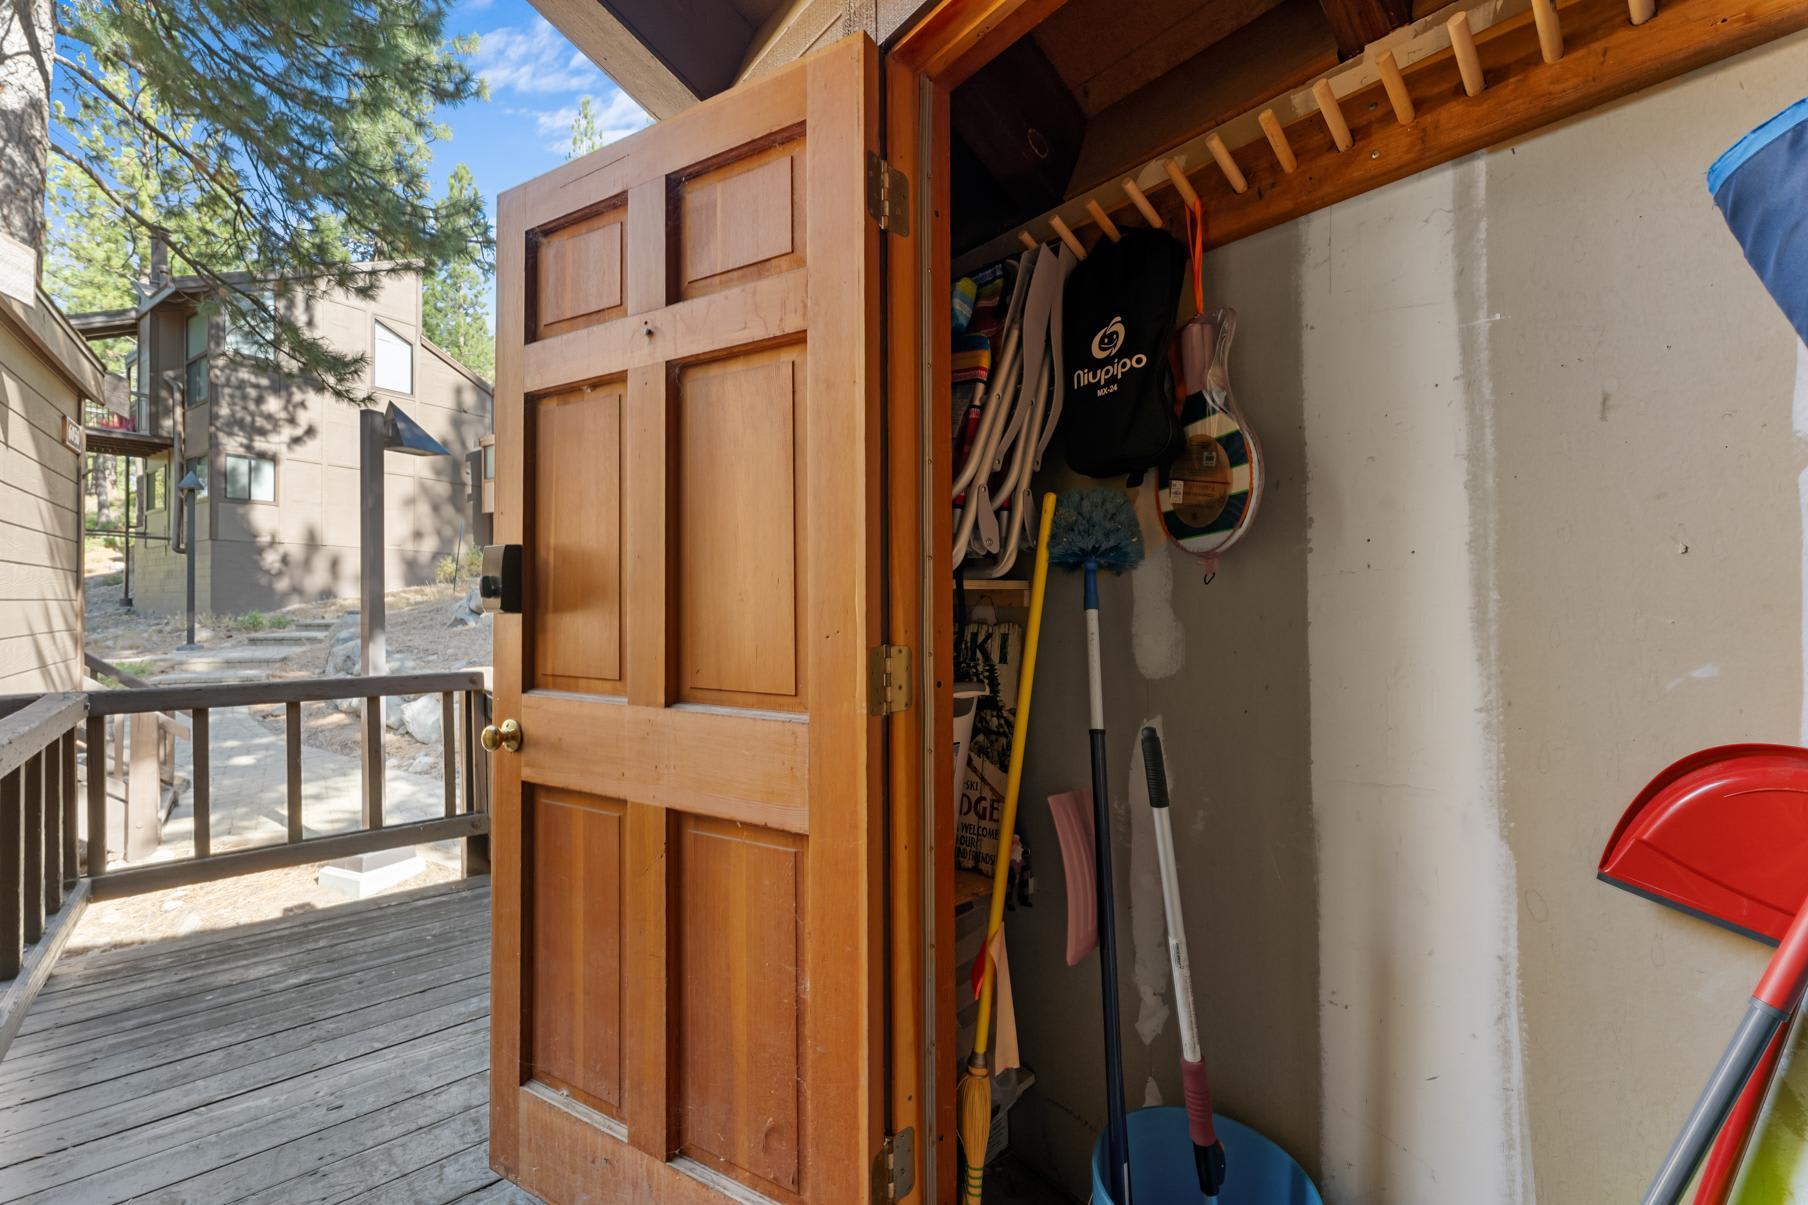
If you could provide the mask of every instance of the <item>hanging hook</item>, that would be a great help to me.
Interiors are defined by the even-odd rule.
[[[1404,125],[1409,125],[1415,120],[1416,110],[1396,59],[1391,50],[1383,50],[1375,61],[1397,120]]]
[[[1258,119],[1260,125],[1284,174],[1292,174],[1297,168],[1297,158],[1273,109],[1269,108],[1262,111]]]
[[[1114,243],[1121,239],[1121,232],[1096,199],[1090,199],[1085,203],[1087,211],[1104,235]]]
[[[1651,19],[1656,10],[1656,0],[1628,0],[1631,23],[1636,26],[1641,25]]]
[[[1215,132],[1207,138],[1207,148],[1225,176],[1235,194],[1243,194],[1247,189],[1247,182],[1240,168],[1219,134]]]
[[[1338,152],[1348,151],[1353,142],[1350,131],[1328,79],[1320,79],[1314,84],[1312,92]]]
[[[1018,233],[1018,238],[1022,246],[1027,250],[1036,250],[1039,245],[1038,241],[1026,230],[1020,230]]]
[[[1532,9],[1543,60],[1548,64],[1556,63],[1563,57],[1564,49],[1560,20],[1552,0],[1532,0]]]
[[[1121,186],[1132,202],[1153,229],[1163,229],[1163,223],[1159,214],[1150,203],[1144,193],[1134,180],[1127,178],[1121,181]]]
[[[1485,87],[1485,81],[1479,57],[1470,27],[1467,11],[1459,11],[1447,21],[1447,29],[1466,93],[1471,97],[1479,95]]]
[[[1170,158],[1163,163],[1166,173],[1184,204],[1190,209],[1199,206],[1199,198],[1176,159]]]
[[[1050,224],[1059,238],[1063,241],[1079,260],[1084,260],[1087,252],[1072,231],[1059,215],[1050,217]]]

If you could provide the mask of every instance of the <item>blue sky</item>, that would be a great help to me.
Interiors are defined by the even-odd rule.
[[[448,28],[455,35],[477,34],[481,41],[472,61],[488,84],[491,99],[441,111],[440,118],[452,131],[451,140],[434,145],[433,178],[437,192],[457,162],[468,163],[491,206],[492,221],[496,194],[563,163],[571,125],[581,99],[588,96],[612,139],[644,127],[651,119],[524,0],[463,0],[453,11]]]

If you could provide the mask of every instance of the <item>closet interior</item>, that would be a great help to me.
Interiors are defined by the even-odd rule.
[[[925,1076],[935,1117],[934,1171],[947,1200],[960,1177],[985,1176],[961,1145],[1009,1150],[1011,1105],[1034,1083],[1037,1061],[1076,1054],[1017,1047],[1006,1002],[978,1059],[973,1045],[1001,945],[989,926],[1032,908],[1043,931],[1067,925],[1066,975],[1096,974],[1092,953],[1112,918],[1094,913],[1101,887],[1083,877],[1096,853],[1090,797],[1009,799],[1026,638],[1034,618],[1038,518],[1044,494],[1080,485],[1129,498],[1144,544],[1177,543],[1206,580],[1256,520],[1262,489],[1259,414],[1246,424],[1225,372],[1235,321],[1204,278],[1204,252],[1551,123],[1771,36],[1756,27],[1733,38],[1700,32],[1718,18],[1710,5],[1672,4],[1656,26],[1652,0],[1346,3],[1341,0],[1260,0],[1208,7],[1184,0],[1069,0],[942,86],[892,93],[890,102],[921,101],[918,155],[927,196],[918,212],[937,215],[923,266],[922,347],[934,370],[923,409],[930,464],[926,611],[934,615],[939,754],[925,796],[934,800],[924,845],[933,860],[934,1065]],[[1102,427],[1074,404],[1111,405],[1126,376],[1170,402],[1173,430],[1152,434]],[[1031,694],[1033,726],[1084,744],[1086,699]],[[1025,850],[1011,805],[1051,819],[1060,839]],[[1021,1007],[1053,969],[1018,960],[1011,997]],[[1040,649],[1041,662],[1084,660],[1070,624]],[[1159,309],[1159,337],[1126,316],[1137,305]],[[1140,438],[1155,449],[1113,458]],[[1138,735],[1117,733],[1118,756]],[[990,1103],[980,1127],[972,1099]]]

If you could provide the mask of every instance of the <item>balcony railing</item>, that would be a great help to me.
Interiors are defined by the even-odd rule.
[[[489,764],[475,737],[490,716],[485,677],[478,670],[410,675],[324,678],[225,685],[152,687],[0,698],[0,1053],[4,1051],[85,903],[265,871],[454,839],[464,841],[464,874],[488,874]],[[364,775],[363,824],[356,829],[309,837],[303,826],[302,704],[403,696],[439,695],[443,770],[443,815],[388,825],[382,815],[382,774]],[[282,842],[216,851],[211,838],[210,712],[223,708],[256,708],[282,705],[285,719],[286,833]],[[109,782],[120,781],[128,806],[135,792],[158,791],[174,742],[165,739],[186,711],[192,752],[190,783],[194,836],[191,856],[139,865],[115,865],[109,851]],[[130,743],[109,739],[110,720],[116,736],[129,731]],[[78,744],[83,751],[81,767],[85,788],[78,787]],[[121,823],[120,849],[125,853],[127,824]]]

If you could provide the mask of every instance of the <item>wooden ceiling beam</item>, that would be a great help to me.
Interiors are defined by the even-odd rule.
[[[1319,0],[1320,7],[1336,41],[1339,59],[1349,59],[1361,53],[1366,46],[1412,20],[1412,0]]]

